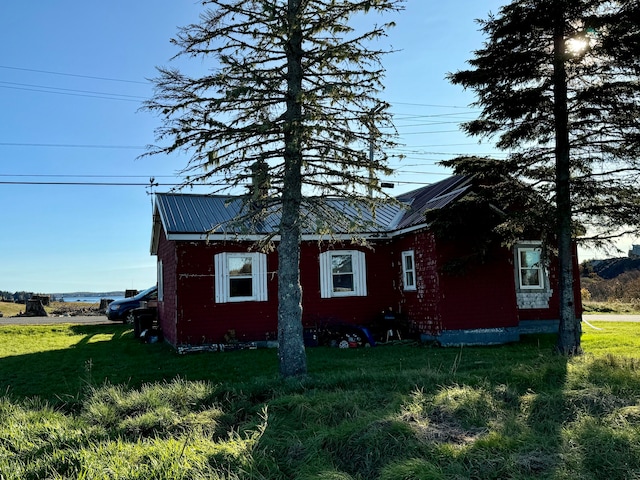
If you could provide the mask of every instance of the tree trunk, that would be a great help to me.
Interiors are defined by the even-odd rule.
[[[300,282],[300,241],[301,237],[300,218],[300,208],[302,200],[302,151],[303,147],[302,122],[302,101],[301,97],[303,73],[302,68],[302,33],[299,20],[301,0],[288,0],[288,12],[287,73],[288,82],[286,120],[284,131],[285,148],[284,153],[284,190],[282,196],[282,215],[280,227],[281,240],[278,249],[279,264],[278,269],[278,330],[280,375],[287,377],[307,374],[306,353],[304,347],[302,321],[302,290]]]
[[[555,5],[556,10],[554,32],[554,71],[553,75],[554,91],[554,108],[556,143],[555,155],[556,163],[556,188],[557,226],[559,269],[559,279],[558,283],[560,303],[560,317],[558,338],[556,347],[559,353],[566,355],[578,354],[581,350],[580,344],[581,330],[580,320],[576,318],[574,292],[574,269],[572,239],[572,221],[569,122],[568,109],[567,78],[565,66],[566,59],[565,36],[565,22],[562,1],[557,1]]]

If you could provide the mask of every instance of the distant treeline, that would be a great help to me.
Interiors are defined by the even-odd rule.
[[[97,293],[95,292],[81,292],[65,293],[43,294],[41,295],[50,295],[52,301],[60,301],[66,297],[70,298],[83,297],[103,297],[107,298],[118,297],[124,297],[124,291],[114,291],[112,292]],[[0,301],[20,303],[24,303],[34,295],[34,292],[19,291],[19,292],[0,291]]]
[[[5,301],[21,303],[25,303],[29,299],[31,298],[34,293],[32,292],[28,292],[22,291],[13,293],[8,291],[0,291],[0,300]]]
[[[640,302],[640,262],[636,259],[613,259],[602,261],[586,261],[581,266],[581,284],[583,292],[583,299],[604,302],[618,301],[635,304]]]

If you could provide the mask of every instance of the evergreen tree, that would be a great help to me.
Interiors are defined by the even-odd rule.
[[[204,0],[205,10],[198,23],[182,28],[172,41],[180,50],[180,57],[202,57],[210,68],[209,73],[199,76],[189,76],[176,69],[159,68],[160,76],[155,80],[156,94],[144,107],[161,115],[164,125],[157,131],[158,141],[170,140],[167,145],[154,147],[150,154],[189,150],[192,156],[182,172],[188,175],[186,185],[219,184],[221,174],[229,187],[243,186],[252,178],[260,179],[262,185],[254,186],[246,197],[247,215],[259,220],[264,211],[277,209],[280,213],[278,256],[278,329],[280,372],[284,377],[307,373],[302,331],[302,294],[299,276],[300,241],[303,209],[322,216],[322,206],[313,203],[302,193],[346,196],[363,208],[375,208],[374,198],[366,196],[367,191],[380,192],[377,176],[390,173],[385,154],[380,154],[371,159],[364,154],[371,144],[379,153],[393,144],[393,139],[380,131],[381,126],[390,125],[388,105],[379,101],[384,71],[379,61],[387,51],[375,46],[392,23],[381,24],[363,32],[355,30],[348,22],[370,11],[383,15],[401,10],[403,0]]]
[[[470,135],[497,138],[497,146],[509,152],[508,158],[498,169],[517,176],[553,206],[552,223],[544,224],[538,216],[531,216],[531,222],[556,241],[559,261],[560,329],[557,348],[562,354],[580,353],[580,325],[575,313],[573,277],[574,267],[572,242],[575,238],[603,248],[623,234],[640,230],[640,54],[640,2],[636,0],[515,0],[479,23],[488,40],[470,61],[471,68],[450,74],[449,79],[454,83],[476,91],[480,117],[463,125]],[[458,159],[450,163],[460,171],[474,172],[478,165],[477,160]],[[522,215],[514,224],[522,228]]]

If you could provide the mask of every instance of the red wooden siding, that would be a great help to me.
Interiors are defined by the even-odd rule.
[[[269,302],[215,303],[214,255],[223,252],[246,252],[246,245],[235,242],[219,243],[189,242],[176,242],[178,290],[177,316],[178,320],[177,343],[194,345],[225,342],[225,335],[230,335],[233,329],[237,340],[242,341],[264,340],[270,337],[275,338],[277,311],[277,284],[275,275],[268,274],[267,282]],[[267,257],[267,272],[277,272],[277,260],[273,254]]]
[[[177,319],[176,315],[177,295],[177,268],[174,242],[167,241],[164,231],[162,230],[160,235],[158,251],[158,261],[162,260],[163,266],[163,300],[158,302],[158,315],[161,322],[161,327],[165,340],[173,345],[177,345],[177,332],[176,327]]]
[[[398,239],[395,244],[392,257],[395,268],[395,280],[394,289],[397,293],[397,311],[403,314],[418,327],[421,332],[435,334],[442,330],[442,319],[439,307],[440,301],[438,267],[435,255],[435,241],[432,234],[424,231],[417,233],[409,234]],[[416,280],[416,291],[404,290],[403,285],[402,251],[414,251],[415,272]]]
[[[515,284],[515,276],[511,250],[504,248],[497,248],[489,254],[489,258],[483,263],[468,264],[461,273],[446,273],[445,265],[450,261],[469,251],[469,245],[464,242],[457,242],[438,246],[438,263],[443,272],[440,276],[440,287],[441,297],[440,302],[441,314],[446,321],[442,329],[453,330],[506,327],[517,327],[519,322]]]
[[[192,242],[166,242],[162,240],[158,255],[163,261],[165,273],[165,301],[161,302],[159,312],[161,324],[166,340],[173,344],[189,344],[193,345],[224,342],[225,334],[234,329],[237,340],[250,341],[275,339],[277,330],[277,253],[273,252],[267,255],[267,277],[268,302],[242,302],[216,303],[214,288],[214,255],[223,252],[244,252],[247,248],[247,243],[231,242],[218,243]],[[378,244],[373,250],[344,244],[320,245],[316,242],[303,243],[301,250],[301,264],[303,296],[303,323],[305,327],[315,327],[331,322],[344,322],[366,324],[373,322],[382,311],[396,303],[393,286],[394,274],[389,261],[389,244]],[[328,249],[359,250],[365,252],[366,259],[368,296],[364,297],[320,298],[319,254]],[[176,277],[175,288],[176,301],[168,294],[168,276]],[[176,259],[174,269],[168,259],[172,256]]]
[[[302,245],[300,270],[301,270],[303,293],[303,323],[305,327],[320,326],[329,322],[344,322],[368,325],[377,319],[389,306],[393,307],[396,301],[393,287],[394,275],[389,259],[390,246],[388,242],[374,244],[372,249],[345,244],[320,245],[316,242],[307,242]],[[320,298],[319,254],[328,250],[359,250],[365,252],[366,262],[367,284],[367,297],[358,297]]]
[[[468,268],[462,275],[445,274],[442,269],[446,262],[466,251],[464,242],[438,244],[430,232],[423,230],[394,238],[372,242],[370,249],[346,243],[322,244],[315,242],[302,242],[300,267],[303,292],[303,326],[314,327],[333,322],[371,324],[388,308],[401,313],[424,333],[435,335],[447,330],[517,327],[520,320],[558,319],[558,294],[554,291],[547,309],[517,309],[513,252],[507,249],[496,249],[490,262]],[[164,298],[159,304],[159,317],[165,340],[174,345],[198,345],[224,342],[226,334],[233,330],[239,341],[275,340],[277,329],[277,252],[270,252],[267,257],[267,283],[268,301],[215,303],[214,255],[224,252],[246,252],[250,244],[242,242],[167,241],[162,231],[158,246],[158,257],[163,263]],[[320,298],[320,254],[328,250],[358,250],[364,252],[366,259],[367,297]],[[402,251],[414,251],[416,291],[403,290]],[[550,272],[552,285],[556,284],[557,274],[553,267]],[[580,310],[579,282],[576,286],[576,303]]]

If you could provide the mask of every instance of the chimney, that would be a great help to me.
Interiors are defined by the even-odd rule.
[[[265,203],[269,195],[270,182],[267,162],[261,159],[256,161],[252,166],[251,184],[249,187],[249,202],[252,210],[261,210],[265,207]]]

